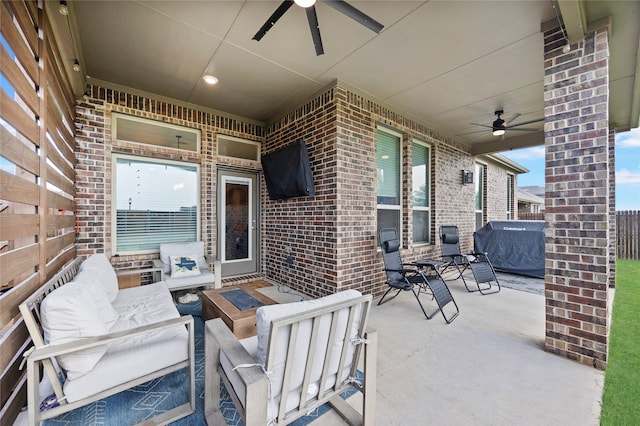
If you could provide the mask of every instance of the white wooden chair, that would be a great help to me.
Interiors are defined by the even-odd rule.
[[[289,423],[327,402],[351,425],[375,425],[376,362],[377,332],[366,328],[372,295],[363,296],[355,290],[348,290],[315,300],[260,307],[257,312],[257,336],[239,341],[220,319],[208,320],[205,327],[205,414],[209,425],[225,424],[220,407],[220,380],[222,380],[246,426],[283,425]],[[352,387],[363,393],[363,403],[360,413],[339,396]],[[362,351],[364,355],[362,367],[364,378],[361,384],[355,378]]]

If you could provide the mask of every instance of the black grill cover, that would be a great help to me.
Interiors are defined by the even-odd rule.
[[[474,243],[475,251],[487,253],[494,268],[507,272],[536,277],[543,278],[545,265],[545,221],[491,221],[474,233]]]

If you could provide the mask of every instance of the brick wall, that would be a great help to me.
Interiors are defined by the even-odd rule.
[[[611,144],[608,126],[609,58],[608,37],[606,28],[587,35],[582,42],[575,43],[567,53],[561,52],[564,42],[560,29],[545,31],[545,141],[547,150],[546,159],[546,273],[545,277],[546,309],[546,350],[604,370],[607,358],[608,329],[607,291],[610,273],[610,254],[609,237],[612,206],[609,194],[612,162],[610,153]]]
[[[259,141],[263,140],[264,126],[250,121],[200,110],[187,106],[97,86],[89,86],[85,97],[76,103],[77,148],[76,152],[77,166],[76,202],[78,206],[77,215],[77,250],[79,255],[85,256],[98,252],[103,252],[112,257],[111,219],[112,203],[112,154],[119,153],[195,163],[200,165],[201,191],[201,238],[205,243],[205,252],[216,258],[216,165],[226,165],[255,169],[259,167],[253,162],[217,157],[217,133]],[[201,129],[201,152],[197,153],[112,140],[111,128],[112,122],[112,111],[189,127]],[[113,257],[112,262],[116,268],[135,268],[151,265],[151,260],[157,255],[132,255]]]
[[[460,227],[463,251],[473,248],[474,214],[474,186],[461,184],[461,169],[474,169],[474,160],[465,147],[354,92],[338,86],[329,88],[313,99],[266,127],[239,119],[220,116],[175,104],[94,86],[76,108],[78,130],[78,253],[84,255],[103,251],[111,255],[111,195],[112,153],[121,153],[197,163],[201,166],[201,237],[209,254],[216,256],[216,171],[219,164],[249,169],[260,168],[255,163],[216,156],[217,134],[224,134],[262,142],[262,155],[301,138],[307,143],[316,192],[315,197],[300,197],[283,200],[269,200],[265,186],[261,184],[261,271],[267,279],[289,286],[315,298],[351,287],[377,296],[386,290],[376,235],[376,153],[375,132],[377,123],[382,123],[402,133],[403,191],[402,233],[408,237],[412,234],[411,193],[411,152],[413,138],[430,143],[432,148],[431,224],[432,244],[413,245],[410,238],[404,238],[403,256],[407,261],[420,258],[439,258],[438,229],[442,224],[456,224]],[[112,111],[202,129],[201,154],[111,140],[111,115]],[[487,209],[489,219],[504,219],[507,192],[501,190],[492,195]],[[113,257],[112,261],[117,268],[149,266],[156,254]],[[507,177],[498,165],[488,162],[487,180],[492,184]],[[291,248],[292,264],[288,265],[286,248]],[[498,187],[504,189],[504,181]]]
[[[414,138],[430,143],[432,147],[432,185],[431,189],[432,225],[432,244],[413,245],[410,238],[404,238],[403,258],[407,261],[420,258],[439,258],[440,252],[437,235],[440,224],[455,224],[459,226],[464,250],[471,250],[473,246],[474,216],[474,186],[461,184],[461,169],[473,170],[474,161],[465,148],[427,128],[351,90],[336,86],[267,127],[263,155],[301,137],[308,145],[317,196],[271,201],[263,193],[263,263],[266,277],[287,284],[303,293],[318,296],[349,288],[379,295],[386,289],[381,257],[378,251],[376,233],[376,125],[380,123],[395,129],[402,134],[403,201],[402,234],[409,237],[412,231],[411,198],[411,145]],[[506,191],[497,191],[491,200],[494,205],[488,209],[489,219],[504,219],[506,215]],[[506,188],[506,174],[496,164],[488,163],[490,182],[502,180],[499,188]],[[285,246],[293,249],[294,263],[290,268],[286,263]]]

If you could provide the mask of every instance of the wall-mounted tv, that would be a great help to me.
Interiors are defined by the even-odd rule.
[[[303,140],[299,140],[283,147],[261,157],[261,161],[266,184],[269,196],[272,200],[303,196],[315,196],[315,189],[309,161],[307,148]]]

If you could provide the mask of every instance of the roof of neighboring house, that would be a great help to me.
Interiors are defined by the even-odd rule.
[[[544,205],[545,201],[543,197],[540,197],[525,190],[524,187],[517,187],[517,201],[526,203],[531,204],[539,204]]]
[[[535,186],[519,186],[518,189],[530,194],[540,197],[544,199],[545,195],[545,188],[541,186],[537,186],[533,185]]]

